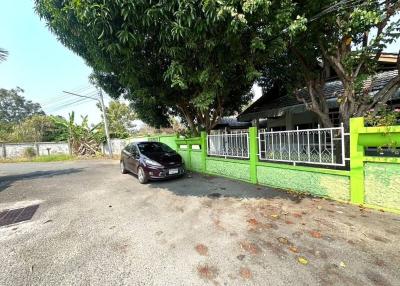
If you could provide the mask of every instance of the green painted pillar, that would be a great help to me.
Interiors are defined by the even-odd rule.
[[[258,132],[256,127],[250,127],[249,130],[249,152],[250,172],[250,182],[255,184],[259,181],[257,179],[257,175],[258,149],[258,143],[257,138]]]
[[[192,149],[192,145],[189,143],[187,143],[188,157],[187,169],[192,170],[191,161]]]
[[[206,173],[206,169],[207,151],[207,133],[204,131],[202,131],[201,134],[201,153],[202,171],[204,173]]]
[[[364,203],[364,146],[359,145],[359,130],[364,127],[364,118],[359,117],[357,118],[351,118],[350,121],[350,175],[351,203],[362,204]]]

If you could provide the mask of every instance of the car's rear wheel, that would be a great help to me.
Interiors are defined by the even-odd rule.
[[[148,178],[145,172],[142,167],[139,167],[138,170],[138,177],[139,183],[144,184],[148,182]]]
[[[122,159],[120,162],[120,169],[122,174],[126,174],[127,172],[126,168],[125,167],[124,161]]]

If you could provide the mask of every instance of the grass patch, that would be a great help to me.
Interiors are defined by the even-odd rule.
[[[47,162],[66,161],[76,159],[76,157],[64,154],[54,154],[56,155],[38,156],[30,158],[20,158],[2,159],[1,158],[0,163],[7,163],[26,162]]]

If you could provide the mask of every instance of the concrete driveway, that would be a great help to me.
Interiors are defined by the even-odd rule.
[[[400,285],[400,216],[374,211],[314,198],[290,195],[284,192],[215,177],[196,175],[171,181],[140,185],[132,175],[120,175],[117,161],[79,161],[75,162],[32,164],[0,164],[0,210],[12,209],[36,204],[40,205],[31,220],[12,225],[0,227],[0,285],[243,285]]]

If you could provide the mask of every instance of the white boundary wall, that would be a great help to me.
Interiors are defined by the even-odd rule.
[[[34,148],[36,154],[42,156],[58,154],[70,154],[70,150],[68,142],[38,142],[36,143],[0,143],[0,158],[4,159],[9,158],[13,158],[24,157],[24,153],[27,148]]]

